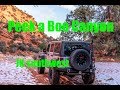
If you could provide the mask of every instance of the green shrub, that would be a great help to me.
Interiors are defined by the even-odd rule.
[[[37,44],[38,43],[38,39],[34,36],[31,36],[31,41],[33,44]]]
[[[12,47],[12,49],[11,47],[9,52],[11,53],[15,53],[17,51],[17,47]]]
[[[9,47],[9,52],[11,53],[15,53],[18,49],[17,44],[11,44]]]
[[[20,52],[16,55],[21,56],[26,56]]]
[[[22,34],[14,34],[13,40],[16,40],[16,38],[20,38],[23,39],[23,38]]]
[[[32,52],[38,53],[40,50],[39,48],[34,48],[32,45],[27,49]]]
[[[39,47],[41,50],[46,48],[46,44],[45,43],[41,43],[39,46]]]
[[[0,41],[0,52],[3,52],[1,53],[6,54],[7,50],[6,43],[4,41]]]
[[[26,45],[23,43],[19,43],[18,48],[19,50],[26,51],[27,49]]]
[[[32,51],[36,53],[38,53],[40,50],[37,48],[33,48],[33,50]]]
[[[32,51],[34,47],[31,45],[30,45],[28,49],[28,51]]]

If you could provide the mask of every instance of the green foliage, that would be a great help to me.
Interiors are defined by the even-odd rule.
[[[45,49],[46,48],[46,44],[44,42],[40,44],[39,47],[41,50]]]
[[[113,33],[101,33],[97,34],[89,33],[81,33],[79,32],[75,33],[70,31],[65,33],[66,32],[61,32],[60,37],[59,36],[58,40],[64,40],[73,41],[77,40],[78,41],[82,40],[83,41],[90,40],[94,39],[92,37],[93,34],[96,38],[94,38],[95,48],[100,51],[100,47],[101,48],[105,48],[104,49],[102,49],[106,51],[106,55],[120,55],[120,5],[79,5],[78,8],[77,8],[73,11],[72,11],[68,14],[67,15],[66,20],[69,24],[71,27],[71,21],[73,20],[77,20],[85,22],[93,21],[95,22],[112,21],[114,22],[115,26],[115,28]],[[98,47],[99,49],[97,49]]]
[[[11,44],[9,47],[9,52],[11,53],[15,53],[18,49],[17,44]]]
[[[19,43],[18,48],[19,50],[26,51],[27,49],[26,44],[22,43]]]
[[[40,51],[39,48],[33,48],[32,52],[33,50],[33,52],[38,53]]]
[[[37,44],[38,43],[38,39],[34,36],[31,36],[31,41],[33,44]]]
[[[1,53],[6,54],[7,50],[6,43],[4,41],[0,41],[0,52],[3,52]]]
[[[36,48],[31,45],[29,45],[28,51],[34,52],[37,53],[41,50],[38,48]]]
[[[22,34],[14,34],[13,40],[16,40],[18,38],[24,39],[23,38]]]
[[[79,7],[77,8],[73,11],[70,12],[70,14],[67,14],[66,20],[69,24],[71,26],[71,21],[73,20],[77,20],[81,21],[86,22],[92,21],[94,18],[95,13],[95,9],[93,5],[79,5],[81,6],[77,6]],[[83,32],[79,33],[81,32],[76,32],[76,33],[71,31],[71,27],[70,29],[69,32],[61,32],[60,37],[57,39],[62,40],[66,40],[71,41],[75,40],[79,41],[83,40],[81,41],[88,39],[86,38],[90,37],[91,33],[81,33]]]

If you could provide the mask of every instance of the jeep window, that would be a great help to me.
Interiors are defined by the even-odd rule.
[[[60,43],[55,43],[54,51],[55,53],[59,53],[60,51]]]
[[[55,51],[54,50],[54,44],[51,44],[50,51],[51,52]]]
[[[47,52],[49,52],[50,44],[48,44],[47,48]]]
[[[80,49],[81,47],[81,45],[76,45],[78,44],[74,45],[76,44],[65,44],[64,48],[64,52],[65,56],[70,56],[73,51],[77,49]]]

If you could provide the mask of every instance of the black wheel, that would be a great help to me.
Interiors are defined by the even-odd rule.
[[[49,81],[51,85],[59,85],[60,75],[59,71],[57,71],[57,70],[53,68],[49,68],[49,75],[48,73],[49,77]]]
[[[85,70],[90,66],[91,62],[91,60],[90,55],[88,51],[83,49],[78,49],[74,51],[73,51],[71,55],[70,56],[70,65],[75,69],[80,71]]]
[[[39,68],[38,66],[38,73],[40,74],[44,74],[45,70],[45,68],[43,67]]]
[[[95,72],[91,72],[93,73],[86,73],[83,75],[82,76],[82,80],[83,80],[85,84],[92,84],[94,82],[95,78]]]
[[[37,68],[38,70],[39,75],[40,74],[44,74],[45,70],[45,67],[39,67]],[[40,56],[40,59],[45,59],[45,56]]]

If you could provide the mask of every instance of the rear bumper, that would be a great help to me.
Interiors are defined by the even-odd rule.
[[[95,67],[90,67],[92,66],[88,67],[87,69],[83,71],[75,70],[75,69],[71,67],[65,68],[56,68],[58,71],[68,73],[75,73],[84,72],[85,73],[90,72],[94,72],[95,71]]]
[[[77,73],[80,72],[72,68],[57,68],[58,71],[63,72],[73,73]]]

